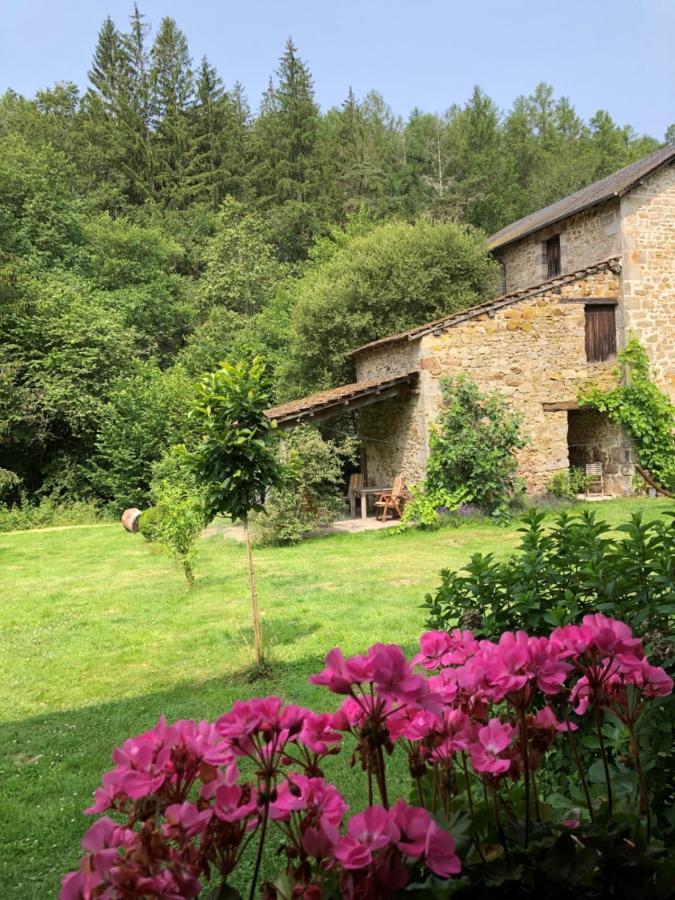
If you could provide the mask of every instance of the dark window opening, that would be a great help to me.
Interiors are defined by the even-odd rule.
[[[613,357],[616,353],[616,326],[615,315],[616,307],[612,304],[599,304],[585,306],[585,349],[588,362],[600,362]]]
[[[547,269],[547,277],[552,278],[558,276],[561,272],[560,234],[556,234],[550,238],[545,242]]]

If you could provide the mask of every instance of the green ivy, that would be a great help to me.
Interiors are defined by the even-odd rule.
[[[640,465],[649,472],[653,479],[664,488],[675,489],[675,407],[668,397],[649,378],[649,360],[645,350],[636,338],[632,338],[618,358],[619,364],[616,371],[617,386],[607,392],[594,385],[580,392],[579,401],[582,406],[590,406],[607,415],[611,421],[624,427],[634,440]]]

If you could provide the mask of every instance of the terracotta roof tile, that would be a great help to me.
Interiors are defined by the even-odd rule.
[[[647,176],[675,159],[675,144],[669,144],[648,156],[625,167],[546,207],[536,211],[508,225],[489,237],[488,242],[491,249],[495,250],[527,236],[539,230],[615,197],[620,197],[635,187]]]
[[[366,344],[352,351],[347,355],[352,356],[398,342],[417,340],[431,333],[436,332],[487,313],[494,311],[539,294],[554,290],[585,277],[608,269],[618,272],[620,268],[620,257],[612,257],[569,274],[564,274],[529,287],[506,294],[484,303],[399,333],[384,337]]]
[[[417,372],[409,372],[387,378],[360,381],[319,392],[300,399],[276,406],[266,411],[268,417],[277,421],[298,418],[306,414],[317,413],[335,405],[341,404],[347,406],[364,397],[382,392],[386,389],[405,384],[417,378]]]

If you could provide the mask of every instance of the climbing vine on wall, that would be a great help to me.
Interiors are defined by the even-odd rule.
[[[579,404],[592,407],[607,414],[611,421],[624,427],[634,439],[639,462],[659,485],[672,490],[675,486],[675,407],[668,397],[650,380],[649,361],[646,351],[636,338],[632,338],[618,358],[619,364],[616,371],[617,386],[606,392],[596,386],[580,391]]]

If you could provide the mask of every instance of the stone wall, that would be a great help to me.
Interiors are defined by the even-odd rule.
[[[505,266],[505,293],[535,285],[547,279],[545,241],[555,234],[560,233],[561,259],[561,274],[573,272],[612,256],[620,254],[620,207],[618,199],[586,211],[568,220],[547,228],[495,253]]]
[[[366,457],[367,480],[370,485],[388,485],[399,472],[404,473],[408,482],[418,481],[424,477],[427,455],[427,420],[419,390],[401,398],[370,405],[359,411],[359,430]],[[420,341],[397,343],[356,356],[357,381],[390,377],[419,370]]]
[[[403,397],[374,404],[361,409],[359,416],[359,432],[366,457],[367,483],[372,486],[389,486],[397,474],[402,473],[409,484],[423,480],[426,466],[428,441],[426,416],[419,402],[419,395],[414,393]]]
[[[519,470],[530,492],[540,492],[553,472],[569,467],[567,410],[550,412],[544,410],[543,403],[564,403],[576,401],[579,388],[593,382],[609,388],[615,362],[587,363],[585,352],[584,298],[618,295],[618,275],[605,270],[545,294],[520,301],[495,313],[492,319],[487,313],[452,327],[437,335],[431,334],[421,339],[420,397],[428,420],[435,418],[442,403],[440,380],[445,376],[467,372],[483,390],[498,390],[509,397],[513,406],[523,414],[523,431],[529,442],[519,453]]]
[[[654,174],[641,185],[621,198],[621,231],[623,258],[622,287],[625,334],[626,340],[632,331],[645,347],[649,355],[655,382],[675,400],[675,164]]]

